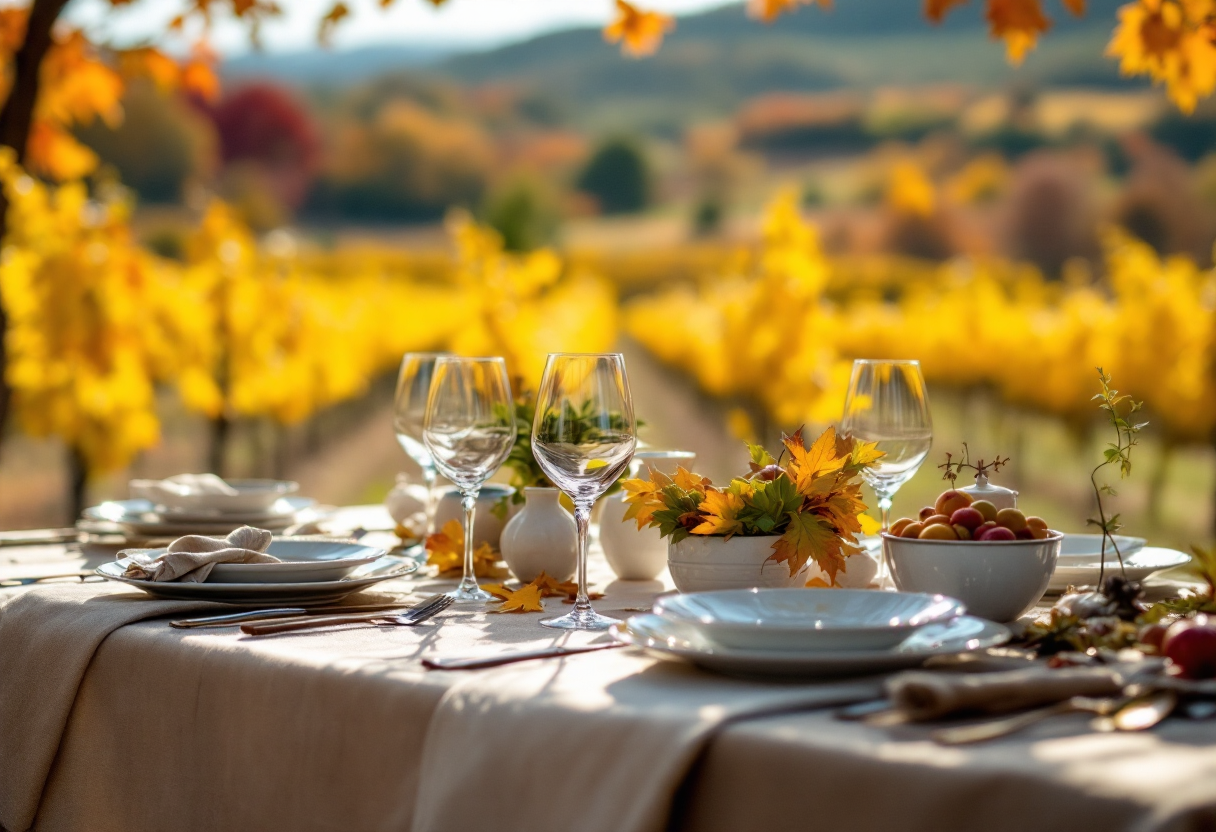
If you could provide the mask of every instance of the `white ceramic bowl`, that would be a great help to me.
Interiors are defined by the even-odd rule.
[[[882,535],[884,552],[897,588],[907,592],[939,593],[962,600],[970,614],[1000,622],[1015,620],[1035,605],[1046,591],[1059,556],[1063,534],[1051,530],[1047,539],[984,542],[925,540]]]
[[[280,498],[296,493],[300,487],[297,482],[267,479],[232,479],[225,482],[236,490],[237,494],[207,493],[194,493],[173,497],[173,505],[166,505],[164,495],[156,491],[146,491],[132,484],[131,491],[133,497],[145,497],[155,504],[164,505],[164,515],[206,512],[221,515],[253,514],[270,512]]]
[[[806,566],[792,577],[788,565],[771,560],[773,544],[778,536],[733,537],[729,540],[715,536],[698,536],[694,535],[668,546],[668,567],[674,583],[681,592],[696,592],[761,587],[772,588],[799,587],[805,584],[809,571]]]
[[[841,589],[754,589],[665,596],[655,600],[654,613],[691,623],[712,641],[731,648],[782,651],[833,651],[884,650],[895,646],[921,627],[950,620],[966,612],[962,604],[952,598],[916,593],[895,593]]]

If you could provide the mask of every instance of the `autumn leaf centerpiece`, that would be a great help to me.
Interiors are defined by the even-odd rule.
[[[679,467],[673,476],[651,469],[648,477],[623,481],[627,506],[623,521],[635,520],[639,528],[654,527],[674,545],[693,537],[715,537],[728,541],[735,537],[772,539],[764,564],[784,564],[792,581],[811,562],[826,576],[828,585],[836,585],[848,557],[862,553],[856,535],[877,531],[877,523],[863,513],[867,510],[861,498],[861,472],[882,456],[873,443],[860,443],[829,428],[808,447],[800,430],[783,438],[784,448],[777,459],[760,446],[748,444],[751,472],[719,488],[706,478]]]

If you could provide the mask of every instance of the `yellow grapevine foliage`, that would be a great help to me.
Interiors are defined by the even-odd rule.
[[[30,178],[14,164],[12,152],[6,149],[0,155],[0,179],[9,202],[9,231],[0,260],[0,284],[12,327],[6,336],[11,358],[6,370],[20,424],[33,436],[58,435],[94,469],[114,468],[158,440],[154,384],[176,372],[197,372],[197,364],[181,363],[177,344],[189,339],[191,311],[188,303],[178,303],[179,276],[169,264],[145,252],[132,239],[126,224],[128,207],[120,201],[92,202],[80,182],[51,188]]]
[[[792,578],[812,559],[834,586],[837,573],[846,567],[845,559],[860,552],[855,536],[863,531],[865,505],[861,499],[860,473],[884,455],[873,444],[861,443],[836,434],[830,427],[807,448],[800,430],[783,440],[788,460],[783,467],[760,446],[750,445],[752,475],[735,479],[725,488],[714,487],[710,480],[679,468],[673,477],[652,469],[649,477],[623,481],[628,508],[622,522],[636,521],[639,529],[652,526],[675,543],[691,535],[735,536],[774,536],[772,561],[786,564]]]
[[[1080,286],[1048,281],[1033,267],[994,260],[958,260],[934,266],[890,257],[864,263],[830,260],[803,243],[801,259],[789,257],[791,239],[813,239],[813,229],[765,236],[759,249],[736,258],[748,263],[767,262],[770,271],[735,272],[701,282],[699,289],[677,289],[633,301],[626,309],[626,329],[657,357],[690,373],[712,395],[755,399],[782,425],[834,421],[840,414],[850,358],[914,355],[931,382],[966,388],[987,385],[1009,402],[1083,424],[1091,417],[1091,367],[1101,365],[1117,373],[1127,391],[1147,404],[1155,425],[1172,442],[1206,441],[1216,427],[1216,389],[1210,381],[1216,368],[1216,276],[1184,256],[1161,258],[1149,246],[1115,229],[1105,234],[1104,282]],[[821,293],[802,306],[789,301],[773,271],[786,270],[790,281],[812,269],[833,287],[834,304]],[[768,222],[792,229],[802,225],[786,196],[772,206]],[[763,286],[776,287],[771,303],[764,300]]]

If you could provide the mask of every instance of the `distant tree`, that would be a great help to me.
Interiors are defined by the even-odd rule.
[[[320,144],[317,132],[306,110],[286,89],[269,83],[255,83],[243,87],[226,96],[211,112],[218,133],[220,155],[225,166],[239,165],[254,166],[267,181],[281,205],[290,210],[297,208],[305,199],[320,162]]]
[[[627,139],[618,138],[607,141],[594,153],[578,180],[578,188],[596,199],[601,211],[606,214],[634,213],[641,210],[647,205],[649,197],[650,174],[644,155],[635,143]]]
[[[536,249],[552,241],[558,229],[558,210],[555,198],[542,181],[533,176],[518,175],[508,179],[492,190],[487,198],[484,213],[486,222],[501,234],[505,248],[510,251],[524,252]]]

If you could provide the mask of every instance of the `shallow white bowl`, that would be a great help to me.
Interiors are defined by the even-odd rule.
[[[322,582],[336,581],[345,578],[360,566],[374,562],[385,556],[384,550],[352,542],[329,539],[315,539],[275,538],[269,545],[267,553],[279,558],[281,562],[259,563],[219,563],[214,565],[206,583],[245,584],[268,584]],[[151,558],[164,553],[164,549],[146,550]]]
[[[897,588],[909,592],[939,593],[962,600],[970,614],[1001,622],[1015,620],[1035,605],[1046,591],[1059,556],[1063,534],[1052,530],[1047,539],[990,542],[925,540],[882,535],[884,552]]]
[[[1059,560],[1059,566],[1071,565],[1070,562],[1087,563],[1101,559],[1103,535],[1084,533],[1065,533],[1062,541]],[[1126,558],[1142,549],[1147,544],[1144,538],[1119,535],[1113,535],[1114,539],[1122,556]],[[1108,550],[1108,557],[1114,557],[1113,550]]]
[[[239,493],[234,494],[196,493],[174,496],[174,505],[164,504],[158,492],[134,493],[140,489],[132,489],[132,497],[146,497],[155,503],[164,505],[164,512],[167,516],[177,512],[188,513],[213,512],[219,515],[268,513],[280,498],[293,494],[299,489],[298,482],[266,479],[233,479],[226,482]]]
[[[898,644],[919,628],[955,618],[965,612],[963,605],[954,599],[936,595],[840,589],[755,589],[665,596],[655,600],[654,613],[688,622],[718,644],[737,649],[812,651],[884,650]]]

